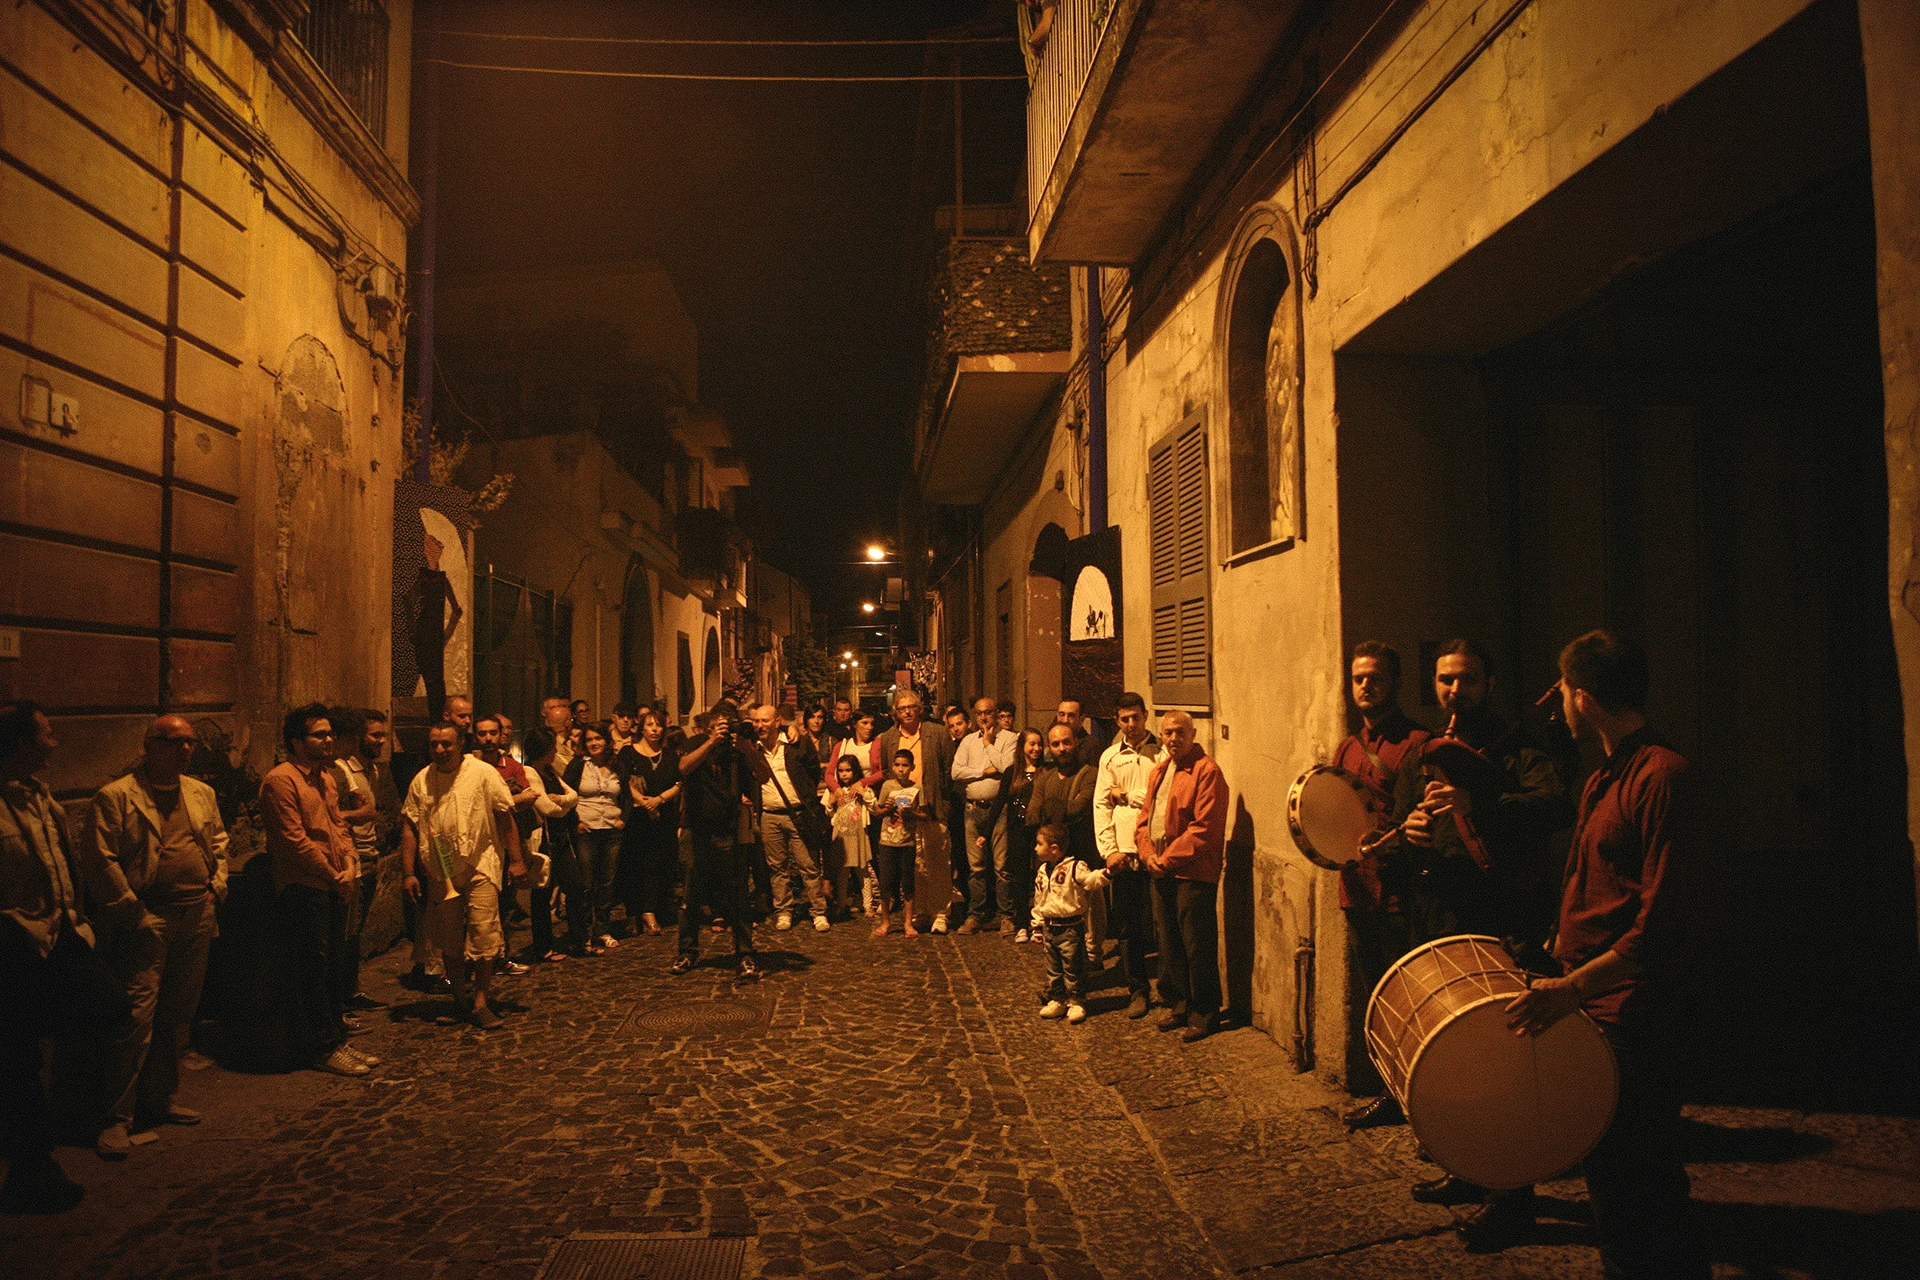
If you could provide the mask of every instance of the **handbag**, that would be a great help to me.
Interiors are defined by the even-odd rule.
[[[787,816],[792,820],[801,839],[817,862],[824,858],[833,841],[830,819],[823,808],[818,805],[803,806],[798,804],[781,783],[778,773],[770,771],[771,781],[787,807]]]

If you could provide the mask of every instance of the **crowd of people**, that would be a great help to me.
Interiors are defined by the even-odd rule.
[[[387,1007],[359,989],[360,940],[380,855],[397,847],[414,962],[406,984],[448,997],[440,1021],[498,1029],[493,979],[607,951],[678,923],[671,973],[694,970],[705,930],[730,932],[738,977],[760,976],[756,927],[862,921],[877,946],[951,932],[1041,945],[1048,973],[1037,1016],[1084,1022],[1091,979],[1113,943],[1131,1020],[1165,1006],[1156,1026],[1192,1043],[1214,1031],[1222,1008],[1216,906],[1226,835],[1227,783],[1183,710],[1165,711],[1155,734],[1139,694],[1118,697],[1110,735],[1065,701],[1047,728],[1015,728],[1016,708],[986,696],[929,717],[920,693],[898,690],[884,719],[865,708],[718,704],[684,730],[657,707],[619,706],[598,722],[584,701],[548,698],[530,727],[452,696],[426,734],[426,762],[404,785],[393,774],[383,713],[310,704],[286,714],[282,759],[257,794],[298,1065],[361,1077],[380,1063],[353,1043],[360,1014]],[[1574,804],[1567,733],[1551,742],[1497,718],[1487,703],[1495,678],[1487,650],[1465,639],[1442,645],[1432,672],[1448,743],[1470,750],[1500,777],[1482,796],[1422,766],[1437,736],[1401,711],[1399,654],[1373,640],[1354,648],[1347,687],[1359,724],[1332,759],[1375,795],[1383,826],[1366,857],[1340,874],[1356,992],[1365,992],[1409,949],[1454,934],[1492,934],[1537,975],[1508,1009],[1515,1034],[1537,1034],[1581,1008],[1603,1028],[1619,1066],[1619,1108],[1585,1168],[1609,1274],[1703,1275],[1684,1238],[1688,1182],[1677,1152],[1680,945],[1697,923],[1685,885],[1699,870],[1699,805],[1687,765],[1646,724],[1646,657],[1618,637],[1597,631],[1567,646],[1550,696],[1571,731],[1607,753]],[[173,1097],[229,878],[228,837],[212,787],[186,773],[198,743],[190,721],[163,714],[146,729],[141,764],[97,793],[79,840],[40,775],[59,746],[43,709],[19,700],[0,706],[0,1117],[6,1208],[58,1212],[81,1195],[52,1156],[58,1114],[114,1160],[161,1127],[200,1121]],[[1494,1249],[1527,1237],[1536,1209],[1531,1188],[1494,1193],[1446,1175],[1413,1187],[1418,1200],[1480,1206],[1464,1225],[1470,1244]],[[1353,1129],[1401,1122],[1400,1107],[1358,1054],[1347,1072],[1357,1094],[1377,1094],[1346,1117]],[[51,1104],[42,1087],[41,1040],[56,1040]],[[1571,824],[1572,848],[1562,859],[1552,837]]]
[[[402,983],[446,1003],[437,1021],[500,1028],[493,983],[543,964],[603,956],[626,940],[677,928],[671,973],[696,967],[704,931],[730,932],[738,977],[761,975],[755,928],[859,922],[878,940],[987,933],[1044,947],[1048,976],[1038,1016],[1083,1022],[1091,976],[1115,941],[1131,1019],[1149,1014],[1158,953],[1162,1028],[1196,1041],[1213,1030],[1221,1007],[1213,888],[1222,860],[1225,784],[1183,712],[1168,712],[1156,737],[1139,695],[1121,697],[1110,743],[1075,701],[1063,702],[1047,729],[1014,729],[1014,706],[985,697],[929,719],[919,692],[899,690],[884,716],[842,701],[806,709],[721,702],[684,729],[657,707],[621,705],[597,721],[584,700],[548,697],[531,727],[452,695],[425,733],[425,761],[410,778],[396,777],[385,712],[312,703],[286,713],[280,755],[257,792],[291,1064],[345,1076],[367,1076],[381,1060],[355,1043],[363,1015],[389,1007],[360,988],[361,939],[384,854],[397,850],[413,966]],[[0,1110],[8,1208],[59,1212],[81,1198],[52,1155],[56,1137],[84,1136],[106,1160],[202,1116],[173,1099],[229,883],[229,837],[213,787],[188,773],[199,741],[190,720],[163,714],[147,727],[140,764],[96,793],[78,839],[41,775],[59,747],[44,709],[22,700],[0,708]],[[52,1072],[44,1072],[40,1043],[56,1043]]]

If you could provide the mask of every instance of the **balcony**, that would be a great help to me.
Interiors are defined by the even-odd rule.
[[[316,0],[294,27],[295,34],[377,141],[386,139],[388,81],[389,19],[382,0]]]
[[[916,464],[924,497],[933,504],[968,505],[982,500],[1045,404],[1063,385],[1071,365],[1072,320],[1065,268],[1032,266],[1019,239],[958,238],[944,246],[934,278],[927,373],[917,434]]]
[[[1028,111],[1029,245],[1034,262],[1133,266],[1139,259],[1208,153],[1211,143],[1260,78],[1303,0],[1060,0],[1049,39],[1030,90]]]

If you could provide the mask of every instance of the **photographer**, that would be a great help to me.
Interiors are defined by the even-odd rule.
[[[732,930],[740,978],[751,981],[760,975],[748,913],[748,886],[755,852],[752,801],[759,784],[735,727],[741,722],[738,706],[724,699],[710,711],[705,737],[694,741],[679,761],[686,823],[691,835],[694,856],[686,872],[685,905],[679,925],[679,953],[669,970],[675,975],[688,973],[698,961],[700,934],[699,904],[705,902]],[[742,731],[750,743],[751,729]]]

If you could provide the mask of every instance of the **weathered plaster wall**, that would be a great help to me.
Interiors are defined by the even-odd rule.
[[[36,3],[0,11],[0,48],[13,69],[0,76],[0,146],[24,168],[5,168],[0,235],[17,254],[0,265],[0,325],[10,341],[0,363],[10,401],[25,378],[79,403],[78,429],[69,433],[25,422],[0,450],[7,473],[0,517],[28,530],[0,578],[8,612],[28,621],[24,659],[0,673],[0,682],[59,710],[65,748],[49,778],[61,790],[89,790],[135,757],[141,726],[160,701],[221,724],[257,770],[272,764],[283,707],[310,697],[385,705],[392,489],[398,465],[398,381],[381,353],[396,335],[379,333],[322,248],[347,240],[371,263],[404,264],[406,221],[291,100],[282,81],[204,0],[187,0],[182,60],[207,104],[178,115],[159,93],[156,63],[108,60],[139,43],[71,31]],[[405,87],[389,101],[404,120]]]
[[[1904,0],[1860,0],[1859,12],[1868,91],[1878,262],[1878,286],[1885,400],[1890,524],[1889,536],[1890,606],[1902,680],[1908,773],[1909,835],[1920,852],[1920,788],[1910,781],[1920,775],[1920,146],[1920,94],[1920,9]]]
[[[1346,945],[1334,878],[1302,860],[1285,831],[1286,789],[1307,765],[1326,759],[1346,729],[1343,649],[1364,631],[1389,625],[1382,593],[1395,579],[1363,581],[1366,552],[1347,565],[1340,509],[1345,438],[1335,397],[1338,349],[1690,89],[1806,7],[1800,0],[1694,4],[1654,0],[1597,7],[1568,0],[1539,0],[1474,63],[1317,230],[1318,295],[1306,303],[1304,340],[1306,535],[1287,548],[1225,565],[1223,523],[1214,511],[1213,598],[1214,704],[1200,734],[1235,789],[1229,845],[1251,862],[1247,882],[1227,888],[1223,923],[1240,911],[1254,943],[1249,974],[1227,976],[1250,996],[1254,1021],[1286,1045],[1293,1031],[1295,946],[1303,935],[1314,940],[1313,1055],[1321,1072],[1338,1077],[1345,1059]],[[1109,361],[1110,503],[1125,542],[1128,619],[1148,617],[1146,458],[1154,442],[1197,416],[1208,420],[1216,496],[1225,450],[1221,405],[1215,403],[1215,316],[1222,264],[1216,259],[1176,300],[1156,299],[1154,324]],[[1326,104],[1317,150],[1321,199],[1341,183],[1485,30],[1468,21],[1477,5],[1447,0],[1429,22],[1411,24],[1402,47],[1385,52],[1347,100]],[[1150,633],[1135,620],[1127,633],[1127,681],[1146,688]],[[1474,408],[1430,384],[1422,393],[1433,431]],[[1418,510],[1421,458],[1370,459],[1358,471],[1399,464],[1414,495],[1400,505]],[[1302,195],[1291,181],[1252,195],[1298,211]],[[1213,235],[1224,244],[1242,205],[1226,211]],[[1393,378],[1374,376],[1375,396],[1392,392]],[[1372,412],[1408,412],[1377,398]]]
[[[977,589],[983,603],[984,629],[979,639],[984,657],[985,680],[956,692],[970,699],[982,695],[1011,697],[1019,706],[1018,725],[1043,728],[1051,721],[1059,699],[1059,661],[1033,666],[1029,636],[1047,621],[1034,616],[1035,591],[1027,573],[1039,533],[1049,523],[1057,523],[1070,539],[1084,533],[1084,516],[1071,495],[1078,495],[1082,454],[1075,436],[1061,419],[1033,431],[1022,454],[1011,462],[981,512],[982,569]],[[1005,688],[999,686],[998,592],[1002,584],[1009,584],[1011,609]],[[1054,652],[1058,653],[1058,591],[1050,595],[1055,612],[1051,622]],[[1049,599],[1043,588],[1038,598]]]

